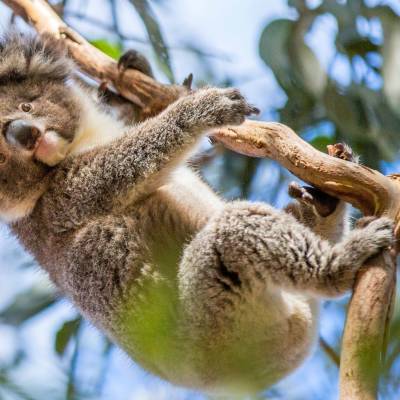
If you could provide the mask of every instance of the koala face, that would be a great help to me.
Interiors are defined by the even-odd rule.
[[[65,53],[56,40],[49,37],[24,37],[14,32],[0,42],[0,218],[10,222],[27,215],[43,192],[45,183],[54,166],[61,162],[65,157],[78,129],[80,114],[80,107],[73,90],[68,84],[71,71],[71,64]]]
[[[29,213],[41,192],[45,179],[55,165],[63,160],[73,139],[78,126],[79,114],[78,106],[68,88],[64,85],[51,82],[27,82],[11,83],[1,88],[0,103],[0,214],[8,222],[21,217]]]
[[[79,105],[70,88],[64,84],[50,81],[39,82],[28,80],[23,82],[13,82],[1,87],[0,104],[0,127],[3,141],[2,146],[8,147],[10,151],[27,160],[38,161],[53,167],[65,158],[69,145],[73,140],[79,125]]]

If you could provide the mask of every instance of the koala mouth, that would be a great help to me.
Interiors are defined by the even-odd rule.
[[[53,130],[47,130],[37,139],[36,144],[34,150],[34,157],[38,160],[50,166],[54,166],[60,162],[66,157],[68,150],[68,141],[61,136],[60,134]]]

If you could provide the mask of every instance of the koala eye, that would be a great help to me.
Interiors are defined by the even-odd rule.
[[[19,109],[24,112],[29,112],[33,110],[33,105],[30,103],[22,103],[19,105]]]

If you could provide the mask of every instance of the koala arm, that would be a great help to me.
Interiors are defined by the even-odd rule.
[[[249,106],[239,92],[233,89],[219,89],[207,88],[194,93],[175,102],[159,115],[137,126],[130,129],[120,138],[108,145],[94,150],[71,160],[72,165],[67,168],[64,185],[66,193],[72,204],[79,204],[79,212],[81,216],[97,211],[99,207],[107,209],[113,204],[118,196],[134,189],[137,194],[138,198],[151,192],[160,183],[160,178],[183,159],[193,148],[205,130],[223,125],[242,123],[247,115],[258,111],[254,108]]]

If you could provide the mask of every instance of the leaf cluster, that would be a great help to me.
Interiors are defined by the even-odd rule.
[[[287,99],[284,105],[277,110],[281,120],[299,132],[313,132],[315,139],[313,144],[324,150],[326,142],[324,135],[328,134],[330,142],[347,141],[359,152],[363,155],[363,161],[374,167],[379,167],[379,160],[392,161],[397,154],[400,142],[400,77],[398,68],[400,64],[400,18],[389,5],[368,6],[368,2],[361,0],[342,1],[336,0],[323,0],[317,7],[311,8],[306,0],[288,0],[296,15],[293,19],[275,19],[265,27],[259,40],[259,55],[272,71],[278,83],[286,95]],[[325,29],[323,25],[333,20],[337,30],[332,33],[332,43],[321,43],[311,46],[316,29]],[[333,56],[326,66],[319,55],[324,46],[332,46]],[[345,73],[337,73],[340,66],[344,69]],[[323,132],[323,127],[329,127],[328,132]]]

